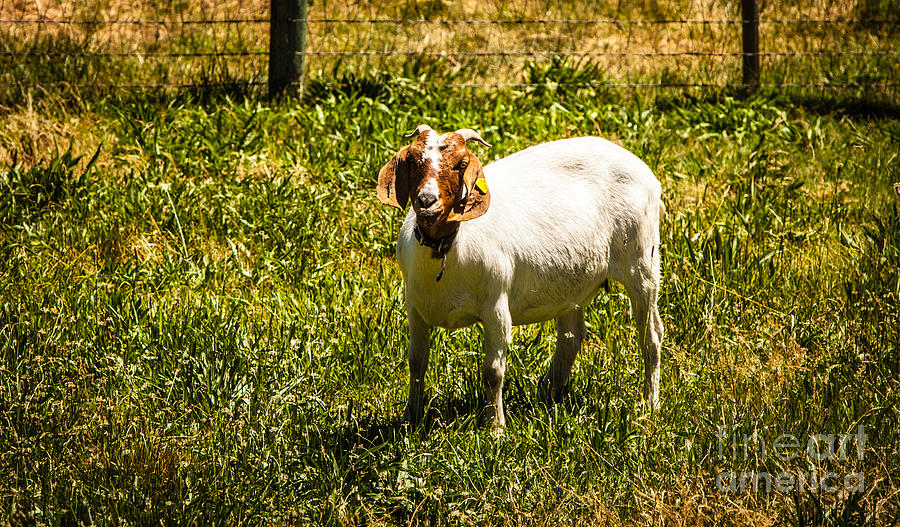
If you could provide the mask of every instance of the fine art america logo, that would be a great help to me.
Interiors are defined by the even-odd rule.
[[[738,493],[753,492],[769,492],[818,491],[830,493],[845,492],[863,492],[865,488],[865,472],[838,472],[816,468],[834,464],[829,462],[849,460],[854,454],[860,462],[864,459],[867,436],[864,426],[859,424],[856,433],[840,434],[813,434],[803,440],[791,434],[782,434],[770,440],[756,431],[749,434],[740,433],[732,426],[718,426],[718,460],[723,463],[729,457],[734,461],[747,461],[752,457],[764,462],[771,457],[784,463],[804,458],[808,460],[809,470],[769,472],[765,470],[723,471],[716,475],[715,484],[718,491]]]

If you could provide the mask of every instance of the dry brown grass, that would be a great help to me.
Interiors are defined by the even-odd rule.
[[[8,42],[66,41],[89,52],[135,52],[136,58],[115,58],[120,62],[131,61],[135,67],[118,73],[125,79],[112,82],[191,82],[211,69],[234,79],[263,80],[266,66],[265,56],[209,59],[136,56],[148,53],[216,52],[265,52],[268,41],[267,24],[177,24],[182,20],[243,19],[266,18],[269,2],[192,2],[181,4],[157,1],[130,3],[119,0],[96,0],[87,2],[2,0],[0,18],[39,20],[168,20],[174,23],[159,25],[107,24],[7,24],[4,28]],[[731,24],[498,24],[358,24],[314,22],[309,26],[308,47],[309,52],[404,51],[433,53],[514,52],[609,53],[737,53],[741,50],[739,25]],[[706,1],[595,2],[471,1],[459,2],[314,2],[307,15],[312,19],[523,20],[593,19],[645,20],[670,19],[724,21],[740,18],[738,4]],[[577,62],[590,60],[601,67],[612,81],[624,82],[664,78],[670,82],[726,83],[739,81],[740,57],[597,56],[573,59]],[[861,50],[890,49],[892,38],[874,29],[836,26],[763,24],[760,29],[762,51]],[[548,57],[444,58],[445,77],[460,82],[523,82],[522,67],[529,60],[545,61]],[[762,7],[762,19],[823,19],[873,16],[852,1],[828,2],[819,0],[810,4],[765,3]],[[415,57],[309,57],[307,69],[311,77],[328,77],[336,68],[359,72],[374,69],[396,69],[419,59]],[[764,67],[799,62],[790,58],[763,58]],[[443,59],[429,56],[422,60],[427,63]]]
[[[70,147],[75,153],[91,155],[102,144],[106,145],[98,159],[99,166],[106,166],[111,160],[109,153],[114,149],[117,141],[103,125],[98,125],[100,120],[90,112],[71,112],[63,105],[49,105],[44,101],[35,101],[29,96],[21,105],[7,108],[2,118],[3,124],[0,128],[0,164],[7,165],[14,160],[26,167],[31,166],[45,158],[51,158]]]
[[[9,25],[10,37],[60,36],[88,44],[95,48],[113,46],[125,50],[140,50],[142,46],[182,37],[187,34],[176,22],[186,20],[247,19],[265,18],[268,13],[268,2],[255,1],[243,2],[232,0],[217,2],[206,1],[177,3],[157,1],[127,2],[121,0],[73,2],[63,0],[47,1],[1,0],[0,5],[0,18],[7,20],[76,21],[173,21],[172,25],[104,24],[71,24],[48,22],[41,24]],[[218,26],[197,26],[209,36],[215,36]]]

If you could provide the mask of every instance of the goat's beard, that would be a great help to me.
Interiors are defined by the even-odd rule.
[[[417,222],[422,230],[430,237],[436,239],[442,238],[454,233],[459,227],[459,222],[453,221],[448,221],[449,211],[445,211],[437,215],[427,216],[416,213]]]

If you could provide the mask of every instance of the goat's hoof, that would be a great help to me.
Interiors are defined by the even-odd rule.
[[[505,429],[505,419],[502,410],[499,411],[491,405],[484,408],[482,415],[483,419],[482,423],[490,427],[494,433],[498,429],[502,430]]]
[[[492,435],[496,437],[501,436],[505,434],[506,425],[505,420],[502,416],[490,415],[486,417],[486,424],[490,429]]]
[[[562,401],[563,389],[561,388],[552,388],[549,374],[546,374],[538,384],[538,400],[549,407]]]
[[[542,403],[548,406],[553,404],[553,399],[551,395],[550,383],[549,376],[546,375],[538,382],[537,391],[538,400]]]
[[[657,413],[660,409],[660,404],[659,397],[657,396],[655,397],[644,397],[643,402],[645,407],[652,413]]]

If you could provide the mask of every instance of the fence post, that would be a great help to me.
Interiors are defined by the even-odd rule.
[[[742,0],[742,31],[743,53],[743,84],[745,88],[752,91],[758,87],[760,76],[759,37],[759,9],[757,0]]]
[[[307,0],[271,0],[270,7],[270,44],[269,55],[268,88],[269,98],[277,96],[294,84],[301,84],[301,91],[304,70],[307,4]]]

